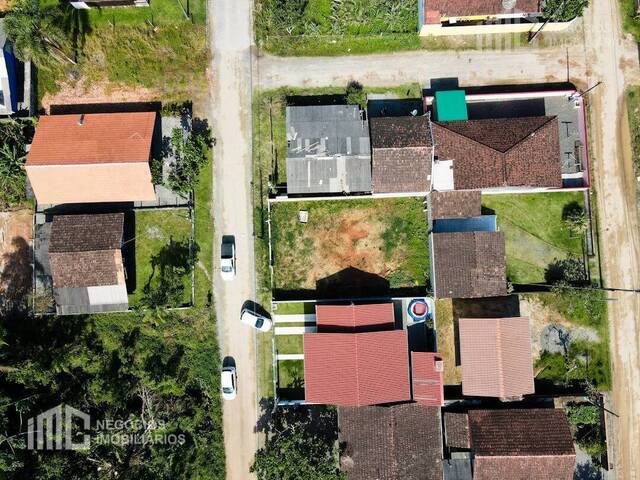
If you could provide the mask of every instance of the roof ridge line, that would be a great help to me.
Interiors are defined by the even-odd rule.
[[[456,131],[451,129],[439,122],[433,122],[436,124],[461,137],[476,143],[485,147],[500,154],[504,154],[504,153],[478,140],[462,134]],[[473,120],[466,120],[466,122],[471,121],[475,121]]]
[[[504,385],[504,378],[503,357],[502,340],[503,336],[502,327],[502,323],[503,319],[499,318],[497,321],[497,344],[496,349],[498,357],[498,367],[499,387],[501,398],[505,396]]]
[[[505,155],[529,138],[530,138],[530,136],[534,134],[544,127],[553,120],[557,118],[557,116],[550,116],[547,121],[542,124],[538,127],[527,134],[521,139],[517,142],[511,147],[504,152]]]

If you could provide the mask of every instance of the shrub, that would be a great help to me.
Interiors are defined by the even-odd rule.
[[[553,20],[560,22],[569,21],[577,17],[582,16],[583,11],[588,5],[588,0],[545,0],[543,8],[543,12],[546,18],[552,17]]]
[[[581,425],[598,425],[600,422],[600,412],[598,407],[594,405],[586,405],[577,405],[569,407],[568,412],[568,418],[571,424],[576,426]]]

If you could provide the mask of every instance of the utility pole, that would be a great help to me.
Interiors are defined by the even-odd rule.
[[[530,45],[536,37],[546,26],[555,16],[558,12],[564,5],[566,0],[563,0],[559,5],[557,9],[547,18],[543,24],[530,38],[528,42]]]

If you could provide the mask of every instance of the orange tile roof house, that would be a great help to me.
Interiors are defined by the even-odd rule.
[[[572,435],[567,418],[563,410],[556,409],[533,408],[529,409],[484,410],[470,410],[467,414],[444,412],[445,439],[447,446],[456,450],[470,450],[474,480],[494,480],[498,479],[521,480],[573,480],[576,458]]]
[[[44,116],[40,118],[26,163],[26,172],[38,203],[45,205],[79,203],[154,201],[156,198],[149,165],[156,112],[135,112],[128,113],[84,114]]]
[[[524,395],[534,393],[533,366],[529,320],[526,316],[512,318],[459,318],[460,357],[462,366],[462,390],[464,395],[473,396],[494,397],[502,399],[519,399]]]

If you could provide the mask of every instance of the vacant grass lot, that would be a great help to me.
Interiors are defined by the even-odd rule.
[[[136,288],[129,298],[131,307],[136,307],[139,303],[144,294],[145,286],[149,285],[152,289],[157,288],[165,270],[172,267],[183,268],[188,261],[190,248],[191,226],[188,209],[151,210],[139,211],[135,213],[135,246]],[[182,303],[176,306],[191,304],[191,274],[188,270],[182,277]]]
[[[627,104],[630,130],[632,143],[633,157],[636,172],[640,171],[640,87],[630,87],[627,93]],[[640,24],[637,28],[640,34]]]
[[[178,0],[152,0],[150,8],[134,8],[118,7],[86,11],[73,8],[51,0],[47,0],[42,8],[63,10],[64,26],[69,38],[69,53],[77,58],[78,65],[66,64],[38,72],[38,94],[40,99],[47,93],[56,93],[59,89],[81,82],[88,86],[101,82],[109,82],[118,87],[126,86],[144,88],[152,91],[157,100],[167,103],[186,101],[199,96],[201,90],[206,88],[205,70],[208,58],[206,39],[205,14],[205,0],[188,0],[190,19],[185,16]],[[185,11],[188,5],[184,2]]]
[[[571,256],[582,257],[582,237],[572,234],[566,227],[563,221],[563,209],[574,202],[584,207],[582,192],[560,192],[558,193],[547,193],[500,195],[483,195],[482,203],[486,213],[495,212],[499,228],[506,236],[507,274],[510,282],[523,284],[534,283],[545,283],[545,270],[553,261]]]
[[[335,297],[341,296],[340,286],[344,282],[370,282],[371,289],[379,289],[383,283],[389,282],[386,288],[427,287],[429,260],[427,241],[427,226],[421,198],[394,199],[290,202],[272,204],[272,232],[274,256],[274,283],[276,289],[289,290],[313,290],[330,288],[336,284]],[[349,273],[347,278],[330,278],[327,285],[321,286],[326,278],[350,268],[366,273]],[[298,213],[301,209],[309,212],[309,221],[305,224],[298,221]]]

